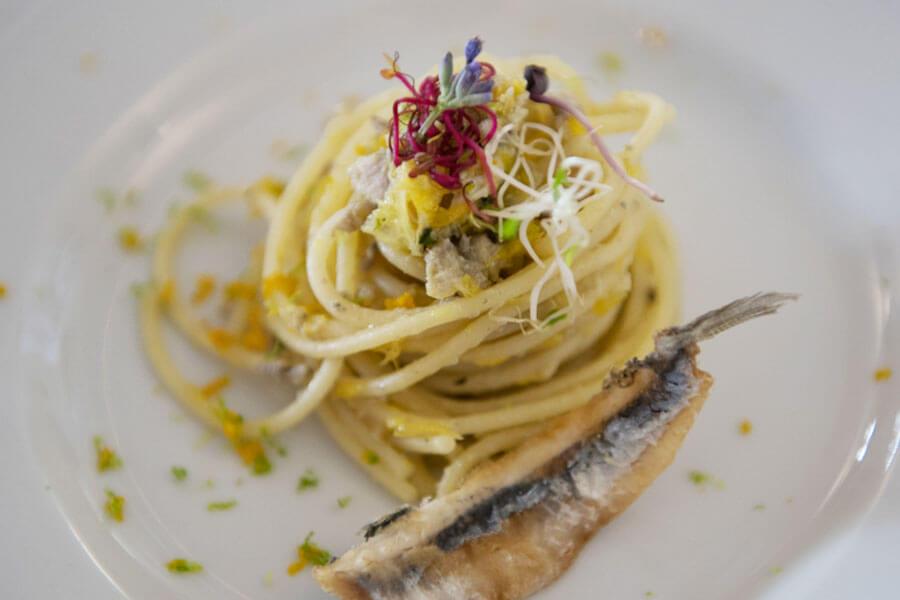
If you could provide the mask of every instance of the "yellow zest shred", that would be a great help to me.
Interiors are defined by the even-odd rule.
[[[753,431],[753,426],[750,420],[744,419],[740,424],[740,433],[743,435],[749,435]]]
[[[596,314],[601,316],[606,314],[616,306],[625,296],[625,294],[618,293],[620,294],[613,294],[602,297],[597,300],[593,306],[593,310]]]
[[[222,351],[230,347],[234,342],[234,336],[226,330],[219,328],[212,328],[207,330],[207,337],[217,350]]]
[[[191,573],[203,571],[203,566],[199,563],[182,558],[176,558],[165,565],[170,572],[177,573]]]
[[[259,306],[253,304],[248,313],[248,320],[247,329],[241,334],[240,343],[244,348],[252,351],[261,352],[265,351],[269,346],[269,337],[263,324],[263,317]]]
[[[263,297],[267,299],[272,297],[275,293],[280,293],[289,298],[294,292],[298,284],[297,277],[287,274],[279,273],[265,278],[262,285]]]
[[[387,427],[391,429],[394,436],[399,438],[414,437],[423,437],[450,436],[456,439],[461,439],[462,436],[452,428],[435,420],[431,420],[412,418],[405,416],[395,416],[387,419],[386,423]]]
[[[99,472],[102,472],[119,469],[122,465],[121,460],[115,452],[104,443],[103,439],[99,436],[94,436],[93,441],[97,458],[96,464]]]
[[[164,284],[160,290],[158,298],[161,304],[168,305],[173,299],[175,290],[173,281],[169,280]]]
[[[192,303],[197,304],[204,302],[213,292],[215,289],[216,283],[214,277],[208,274],[202,274],[197,276],[194,291],[191,298]]]
[[[2,298],[6,296],[7,290],[6,286],[4,284],[0,283],[0,298]]]
[[[579,136],[583,135],[587,133],[587,131],[583,125],[577,120],[573,117],[569,117],[567,122],[574,135]]]
[[[127,252],[137,252],[143,249],[144,242],[138,231],[132,226],[127,226],[120,228],[117,235],[120,247]]]
[[[210,398],[216,395],[230,385],[230,379],[226,374],[212,380],[203,386],[200,391],[203,396],[207,398]]]
[[[393,310],[399,308],[411,309],[416,307],[414,299],[410,292],[407,292],[395,298],[387,298],[384,300],[385,310]]]
[[[240,298],[247,300],[254,300],[257,295],[257,289],[254,285],[238,280],[226,284],[225,293],[227,299],[231,300]]]
[[[875,371],[874,376],[875,381],[880,381],[878,382],[887,381],[892,377],[892,369],[887,367],[883,367],[885,368],[880,368]]]

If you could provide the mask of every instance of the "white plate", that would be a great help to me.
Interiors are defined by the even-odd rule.
[[[875,248],[868,229],[847,210],[852,181],[835,166],[834,149],[822,144],[821,129],[829,126],[789,85],[717,40],[685,25],[668,25],[668,47],[653,49],[635,40],[636,27],[654,22],[626,11],[590,9],[591,27],[572,26],[577,10],[565,2],[516,8],[516,19],[469,2],[453,2],[413,11],[411,5],[324,11],[314,20],[292,13],[246,31],[163,79],[99,138],[67,182],[38,240],[21,328],[21,382],[34,449],[69,525],[100,568],[129,598],[322,598],[307,571],[291,579],[285,572],[305,534],[314,529],[318,543],[338,553],[355,542],[358,528],[394,504],[343,455],[314,418],[282,437],[289,451],[267,478],[250,477],[218,439],[198,447],[203,429],[191,421],[172,421],[180,411],[169,397],[159,394],[139,344],[130,284],[147,278],[147,259],[122,255],[115,242],[115,229],[126,222],[150,231],[162,222],[171,202],[190,197],[180,182],[185,169],[201,169],[222,182],[248,183],[266,171],[289,175],[292,165],[273,159],[268,150],[272,140],[313,141],[330,106],[350,93],[367,95],[380,89],[381,50],[399,49],[404,69],[417,73],[477,32],[485,38],[488,51],[501,55],[553,51],[592,77],[597,98],[624,86],[658,92],[679,109],[678,120],[648,153],[648,168],[682,244],[686,317],[752,291],[771,289],[801,292],[804,298],[778,316],[742,328],[706,345],[700,363],[718,378],[710,401],[674,464],[628,512],[597,535],[567,575],[540,597],[580,597],[599,588],[610,598],[640,597],[649,590],[662,598],[751,597],[780,579],[771,570],[790,568],[818,543],[864,513],[877,496],[896,449],[896,434],[886,427],[898,410],[871,376],[880,363],[886,316],[884,274],[897,245]],[[241,228],[237,219],[223,222],[224,231],[199,237],[242,240],[240,247],[212,251],[201,248],[184,266],[185,282],[200,269],[232,275],[243,265],[245,250],[261,230]],[[230,391],[229,400],[249,414],[277,406],[291,396],[289,390],[249,380]],[[98,187],[139,188],[141,203],[106,215],[93,197]],[[107,475],[96,474],[91,437],[101,433],[122,455],[126,468]],[[124,524],[109,523],[101,511],[106,486],[128,498]],[[201,576],[171,576],[162,565],[177,555],[199,560],[207,569]],[[219,372],[213,363],[178,346],[187,369],[201,382]],[[613,49],[624,58],[625,72],[613,79],[596,67],[595,55]],[[697,490],[686,478],[690,469],[706,470],[725,481],[724,489]],[[318,490],[296,494],[296,478],[310,465],[322,476]],[[168,472],[173,463],[188,466],[190,481],[176,485]],[[208,501],[237,499],[230,512],[209,514]],[[737,423],[747,417],[755,424],[752,436],[738,436]],[[353,495],[350,507],[338,510],[336,498]]]

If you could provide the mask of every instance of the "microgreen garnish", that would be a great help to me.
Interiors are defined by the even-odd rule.
[[[587,131],[596,147],[612,170],[628,184],[642,192],[655,201],[662,202],[662,198],[647,185],[628,174],[616,160],[606,146],[585,114],[575,105],[563,99],[546,95],[549,85],[549,77],[543,67],[536,65],[527,65],[524,74],[527,84],[526,88],[532,101],[543,103],[557,108],[567,113],[578,121]]]
[[[450,190],[462,189],[460,175],[463,170],[477,163],[481,164],[490,193],[495,196],[496,189],[484,148],[497,131],[497,115],[485,105],[492,100],[494,66],[474,60],[481,52],[482,42],[476,37],[468,42],[465,50],[466,64],[460,72],[453,74],[452,53],[445,54],[438,77],[425,77],[417,89],[412,78],[398,69],[397,56],[387,57],[391,67],[380,71],[385,79],[397,78],[412,94],[394,101],[389,143],[395,167],[413,159],[417,165],[409,171],[411,178],[426,172],[438,184]],[[482,134],[478,122],[486,117],[492,122],[487,134]]]

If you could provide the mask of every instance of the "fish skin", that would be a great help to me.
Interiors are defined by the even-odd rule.
[[[316,568],[313,575],[325,590],[345,600],[517,600],[544,588],[564,573],[597,530],[621,513],[669,466],[708,394],[713,378],[696,367],[697,343],[746,320],[774,312],[785,301],[796,296],[771,293],[747,297],[703,315],[684,326],[665,329],[656,335],[656,351],[609,374],[604,391],[585,405],[553,420],[545,431],[497,461],[475,471],[457,491],[391,517],[386,524],[379,524],[367,541],[326,566]]]

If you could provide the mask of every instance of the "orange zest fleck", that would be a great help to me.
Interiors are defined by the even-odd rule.
[[[207,329],[207,336],[210,341],[217,350],[222,351],[230,347],[234,342],[234,336],[226,330],[218,328]]]
[[[263,297],[267,299],[278,293],[282,294],[289,298],[294,292],[298,284],[297,277],[287,274],[279,273],[265,278],[262,285]]]
[[[207,398],[210,398],[220,393],[224,389],[230,385],[230,379],[226,374],[212,380],[203,386],[200,391],[203,396]]]
[[[239,280],[235,280],[227,284],[225,288],[225,297],[230,300],[239,299],[252,300],[256,299],[257,293],[257,287]]]
[[[1,283],[0,284],[0,298],[4,298],[6,296],[7,290],[5,285]]]
[[[406,292],[397,298],[386,298],[384,301],[385,309],[390,310],[401,308],[411,309],[416,307],[414,299],[410,292]]]
[[[213,292],[215,289],[216,283],[214,277],[208,274],[202,274],[197,276],[194,291],[191,298],[192,303],[197,304],[204,302]]]
[[[888,381],[892,376],[892,369],[887,367],[883,367],[876,370],[874,374],[874,379],[879,382]]]
[[[753,426],[750,420],[744,419],[740,424],[739,429],[741,434],[746,436],[753,432]]]
[[[126,226],[121,228],[120,228],[117,235],[120,247],[127,252],[137,252],[142,250],[144,243],[143,239],[135,228],[131,226]]]
[[[243,333],[241,336],[240,342],[243,347],[248,350],[260,352],[265,351],[269,345],[268,337],[265,332],[265,330],[260,327],[254,327]]]

